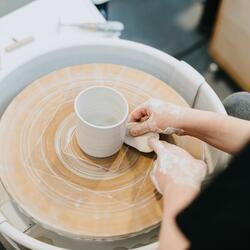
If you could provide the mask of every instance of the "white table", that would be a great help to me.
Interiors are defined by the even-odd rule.
[[[65,27],[59,27],[59,20],[66,23],[89,22],[105,22],[104,18],[93,4],[91,0],[37,0],[1,18],[0,19],[0,28],[1,32],[0,41],[0,57],[1,55],[0,63],[0,76],[5,70],[9,70],[24,59],[22,55],[27,56],[41,53],[41,46],[38,45],[49,40],[58,40],[58,41],[66,39],[79,40],[84,40],[90,38],[95,38],[104,36],[105,34],[80,30],[79,28]],[[13,39],[18,41],[31,36],[34,38],[34,42],[8,53],[4,49],[15,43]]]

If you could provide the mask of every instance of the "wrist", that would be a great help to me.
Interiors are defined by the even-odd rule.
[[[198,193],[199,193],[200,188],[179,183],[177,183],[173,181],[169,181],[165,188],[164,187],[163,193],[163,197],[169,197],[173,196],[177,193],[181,193],[181,191],[184,191],[184,193],[193,193],[194,195]]]
[[[177,214],[191,203],[199,193],[199,189],[192,187],[180,184],[177,184],[173,182],[172,182],[168,184],[168,185],[164,190],[163,194],[164,208],[169,216],[176,216]]]
[[[188,133],[187,132],[189,128],[188,123],[189,125],[190,121],[195,114],[194,115],[195,111],[195,110],[191,108],[182,108],[180,112],[179,116],[177,120],[177,125],[176,123],[177,128],[184,130],[184,133]]]

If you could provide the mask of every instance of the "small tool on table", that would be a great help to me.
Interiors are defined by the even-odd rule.
[[[123,23],[116,21],[108,21],[101,23],[64,23],[59,20],[59,26],[74,27],[82,29],[84,29],[92,31],[97,31],[115,33],[119,33],[123,31],[124,27]]]

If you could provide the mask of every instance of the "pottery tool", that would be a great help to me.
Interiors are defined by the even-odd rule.
[[[149,144],[149,139],[152,138],[159,139],[159,134],[150,132],[139,136],[134,137],[130,135],[129,130],[137,123],[133,122],[135,123],[129,123],[127,124],[127,128],[125,140],[124,142],[128,145],[134,148],[135,148],[141,152],[145,153],[149,153],[153,151]]]
[[[11,44],[5,48],[5,52],[9,52],[8,53],[13,51],[19,48],[29,44],[33,42],[34,41],[34,37],[32,36],[28,36],[30,37],[26,37],[20,40],[18,40],[14,38],[11,40],[13,41],[12,44]]]
[[[124,26],[123,23],[116,21],[108,21],[101,23],[63,23],[60,19],[59,21],[59,27],[74,27],[82,29],[96,32],[96,31],[114,33],[120,33],[124,30]]]

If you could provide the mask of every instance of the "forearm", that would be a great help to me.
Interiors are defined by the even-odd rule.
[[[189,245],[189,241],[182,233],[178,227],[175,221],[176,215],[184,208],[191,203],[198,193],[198,190],[182,185],[173,184],[169,186],[165,191],[163,196],[164,202],[164,208],[163,217],[160,235],[160,250],[164,250],[168,249],[175,250],[181,250],[188,249]]]
[[[242,147],[250,138],[250,122],[236,118],[216,113],[205,111],[198,110],[194,109],[187,109],[183,114],[181,121],[181,127],[185,132],[185,134],[193,136],[198,138],[226,152],[231,153],[235,153],[239,151]]]

